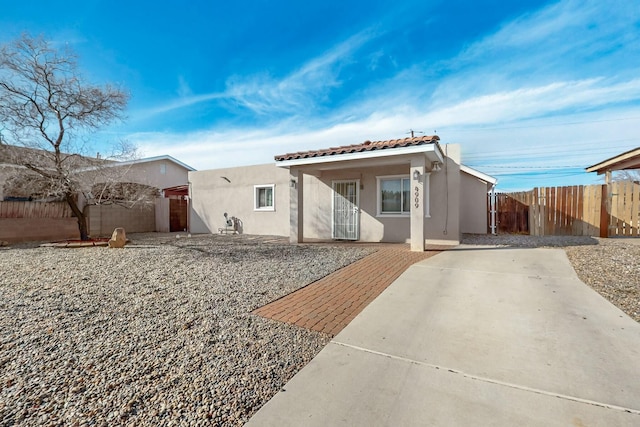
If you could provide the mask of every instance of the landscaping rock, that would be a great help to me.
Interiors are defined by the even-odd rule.
[[[111,248],[122,248],[125,246],[126,242],[126,236],[125,229],[120,227],[115,229],[112,235],[112,238],[109,240],[108,245]]]

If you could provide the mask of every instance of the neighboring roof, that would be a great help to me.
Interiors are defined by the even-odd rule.
[[[623,170],[636,169],[640,169],[640,147],[636,148],[610,158],[599,163],[585,168],[587,172],[597,172],[598,175],[602,174],[608,171]]]
[[[6,166],[14,166],[21,167],[25,159],[35,166],[43,168],[47,168],[52,167],[54,152],[49,150],[12,145],[0,144],[0,164]],[[85,156],[78,154],[64,153],[60,153],[65,157],[74,159],[76,164],[82,164],[82,166],[90,165],[111,163],[112,161]]]
[[[391,149],[395,148],[417,146],[428,144],[433,144],[439,142],[439,137],[436,135],[432,136],[427,136],[399,139],[383,141],[365,141],[364,143],[352,145],[335,147],[324,149],[284,154],[275,156],[277,162],[281,161],[311,158],[317,157],[338,155],[352,153],[359,153],[377,150]]]
[[[118,162],[112,166],[119,166],[137,164],[157,161],[164,160],[170,161],[190,171],[195,171],[197,170],[188,165],[168,155],[157,156],[127,161],[122,162]]]
[[[496,185],[498,181],[498,179],[479,171],[464,165],[461,165],[460,168],[461,171],[473,176],[487,183],[494,185]]]
[[[188,184],[186,185],[180,185],[172,187],[162,189],[163,192],[165,197],[172,196],[188,196],[189,186]]]

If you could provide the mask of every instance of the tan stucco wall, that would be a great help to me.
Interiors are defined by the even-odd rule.
[[[442,166],[440,171],[430,173],[430,182],[431,217],[425,220],[425,236],[428,243],[437,243],[441,241],[453,242],[460,241],[460,146],[456,144],[449,144],[441,146],[446,154],[446,164]]]
[[[170,198],[157,198],[155,201],[155,216],[156,232],[170,232]]]
[[[248,234],[289,236],[289,173],[287,169],[278,168],[273,164],[265,164],[242,167],[200,171],[188,173],[191,191],[190,228],[191,233],[217,233],[219,228],[224,226],[224,212],[228,213],[229,217],[234,216],[242,220],[242,232]],[[269,185],[274,183],[275,203],[275,211],[255,211],[254,206],[254,185]],[[229,182],[221,177],[226,177]]]
[[[113,168],[117,176],[118,181],[125,182],[134,182],[152,186],[161,189],[181,185],[186,185],[188,181],[188,170],[177,164],[168,160],[163,159],[154,161],[133,164]]]
[[[410,156],[406,156],[406,163],[384,166],[315,172],[316,176],[305,175],[304,238],[331,239],[331,214],[332,180],[360,179],[360,240],[371,242],[410,242],[410,216],[396,217],[378,216],[377,177],[395,175],[409,175],[410,163]],[[460,150],[458,145],[452,144],[445,147],[449,157],[447,165],[439,171],[429,173],[429,203],[430,217],[425,218],[424,234],[427,243],[437,243],[443,241],[458,242],[460,238],[459,216],[460,212]]]
[[[406,242],[410,236],[410,220],[408,216],[399,218],[377,216],[377,176],[382,176],[408,174],[409,167],[408,163],[404,165],[398,165],[345,170],[325,171],[319,174],[321,176],[305,175],[304,232],[305,238],[320,239],[331,239],[332,203],[332,181],[347,180],[360,180],[360,186],[360,240],[371,242]]]
[[[475,177],[462,171],[461,176],[461,233],[487,234],[488,230],[487,199],[487,194],[490,188],[486,182],[482,181]]]
[[[92,237],[106,237],[111,235],[115,228],[119,227],[123,227],[127,233],[144,232],[152,232],[156,231],[155,214],[154,206],[144,206],[129,208],[116,205],[89,205],[85,207],[84,212],[87,218],[89,233]]]
[[[243,233],[256,234],[290,236],[289,195],[290,171],[271,164],[194,172],[189,173],[191,192],[190,230],[194,233],[217,233],[217,229],[223,226],[223,212],[243,220]],[[377,176],[409,175],[411,156],[402,159],[394,159],[401,164],[370,167],[358,167],[352,163],[345,163],[342,169],[320,171],[306,170],[303,176],[304,194],[304,239],[331,239],[332,203],[332,182],[338,180],[360,180],[360,240],[371,242],[410,242],[410,216],[396,217],[378,216]],[[424,236],[427,243],[449,242],[456,243],[460,238],[460,150],[458,145],[444,146],[449,156],[447,164],[439,171],[431,172],[429,176],[429,204],[430,216],[424,219]],[[253,208],[253,186],[259,184],[275,184],[275,212],[256,212]],[[223,176],[232,181],[227,183]]]

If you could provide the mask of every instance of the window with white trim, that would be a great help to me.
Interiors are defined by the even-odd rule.
[[[379,213],[383,215],[390,214],[394,214],[401,215],[410,213],[410,179],[407,177],[381,177],[378,182],[379,184]]]
[[[275,211],[275,184],[269,184],[267,185],[254,185],[254,210],[259,211]]]
[[[411,211],[412,189],[413,183],[409,175],[396,175],[392,176],[383,176],[377,177],[377,210],[378,216],[401,216],[399,217],[409,216]],[[425,216],[429,218],[429,175],[427,172],[424,176],[424,200]]]

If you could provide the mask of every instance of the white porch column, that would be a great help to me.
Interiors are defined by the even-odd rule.
[[[411,237],[411,251],[425,251],[425,232],[424,228],[425,220],[424,180],[426,157],[422,154],[411,159],[410,177],[411,187],[410,197],[411,205],[410,233]]]
[[[297,169],[292,168],[290,171],[290,237],[290,243],[298,243],[303,242],[303,226],[304,222],[303,213],[303,203],[304,199],[303,194],[303,173]]]

